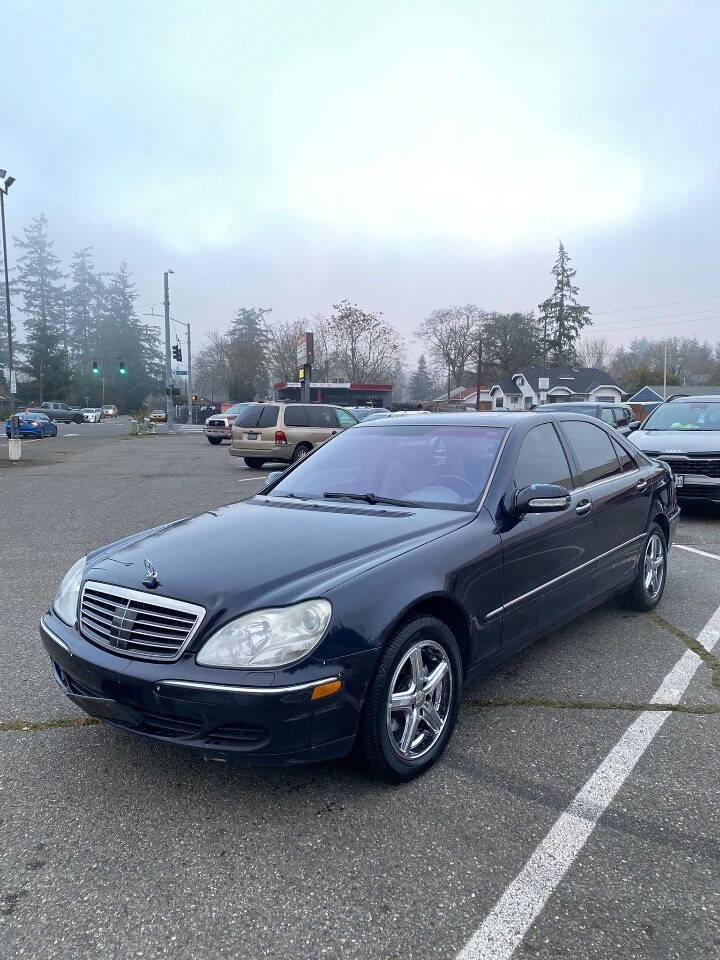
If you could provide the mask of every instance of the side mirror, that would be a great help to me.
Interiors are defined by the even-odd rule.
[[[630,430],[634,431],[640,428],[640,421],[638,420],[631,420],[629,424],[628,425]]]
[[[538,483],[529,485],[515,492],[513,500],[513,512],[517,515],[523,515],[529,513],[561,512],[567,509],[571,502],[571,496],[569,492],[564,486],[553,484]]]
[[[274,483],[279,480],[282,475],[283,471],[272,471],[267,475],[266,480],[266,487]]]

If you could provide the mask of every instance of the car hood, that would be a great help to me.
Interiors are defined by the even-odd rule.
[[[680,430],[656,431],[638,430],[630,434],[627,439],[638,447],[641,451],[660,455],[665,454],[686,454],[720,452],[720,431],[690,431]]]
[[[108,546],[90,555],[83,578],[104,582],[200,604],[221,617],[264,606],[281,605],[323,594],[344,580],[473,521],[475,512],[427,509],[384,508],[362,504],[295,503],[284,498],[256,497],[146,532]],[[149,590],[141,582],[146,575],[145,558],[149,559],[158,575],[158,587]]]

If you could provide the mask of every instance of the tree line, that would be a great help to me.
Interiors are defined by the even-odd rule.
[[[102,402],[103,386],[106,400],[115,403],[124,410],[140,407],[148,394],[164,389],[163,356],[159,348],[159,328],[142,321],[136,314],[137,291],[127,264],[123,262],[112,272],[103,272],[96,270],[91,247],[85,247],[75,251],[66,272],[54,252],[46,218],[41,216],[33,219],[20,237],[13,238],[18,255],[10,284],[11,308],[23,317],[24,339],[19,342],[13,331],[14,365],[18,375],[18,399],[21,403],[63,400],[76,404],[96,405]],[[5,381],[4,371],[8,363],[5,302],[3,295],[0,316],[0,378]]]

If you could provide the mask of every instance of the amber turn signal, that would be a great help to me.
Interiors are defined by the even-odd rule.
[[[338,692],[342,686],[342,681],[339,679],[335,679],[319,685],[314,688],[311,696],[311,700],[318,700],[325,697],[330,696]]]

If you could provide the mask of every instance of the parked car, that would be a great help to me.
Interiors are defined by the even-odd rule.
[[[632,409],[628,404],[603,402],[597,403],[579,401],[581,402],[572,402],[548,403],[535,406],[533,412],[546,413],[550,412],[557,413],[570,412],[587,415],[601,420],[617,429],[622,435],[627,436],[640,425]]]
[[[80,424],[84,422],[83,413],[79,408],[72,407],[63,402],[47,401],[42,403],[37,407],[28,407],[26,412],[33,413],[37,411],[43,412],[50,419],[54,421],[68,423],[72,422]]]
[[[266,461],[296,462],[304,457],[316,446],[345,429],[358,423],[357,418],[342,407],[321,404],[283,403],[253,403],[237,416],[232,426],[231,455],[244,458],[248,468],[259,469]]]
[[[56,437],[58,432],[57,425],[44,414],[36,411],[32,413],[23,412],[15,414],[19,419],[18,428],[18,433],[20,438],[27,437],[33,438]],[[11,419],[7,419],[5,426],[6,437],[11,438]]]
[[[167,422],[167,411],[164,409],[159,408],[152,410],[149,416],[149,420],[152,422]]]
[[[102,412],[101,408],[84,408],[81,410],[84,422],[93,423],[101,422],[102,416]]]
[[[211,757],[268,763],[314,761],[355,752],[376,775],[393,780],[409,780],[437,761],[451,736],[460,708],[461,686],[534,640],[616,594],[635,609],[651,610],[662,597],[667,574],[667,556],[679,513],[669,467],[645,456],[604,423],[576,415],[541,415],[529,413],[431,414],[362,424],[335,437],[271,481],[253,498],[133,535],[83,556],[67,573],[41,625],[41,635],[61,690],[89,714],[146,737],[188,745]]]
[[[363,406],[350,406],[342,408],[348,411],[360,421],[361,421],[368,417],[369,415],[381,413],[391,413],[388,409],[383,407]]]
[[[674,396],[660,404],[643,422],[641,428],[629,435],[629,440],[648,456],[660,458],[671,467],[679,497],[688,500],[708,500],[720,504],[720,395],[704,396]]]
[[[209,442],[214,445],[220,445],[224,439],[231,440],[231,429],[236,417],[246,409],[251,404],[246,402],[236,404],[228,408],[224,413],[214,414],[207,418],[203,430]]]
[[[118,416],[118,409],[116,405],[112,404],[104,404],[102,408],[103,417],[114,418]]]

